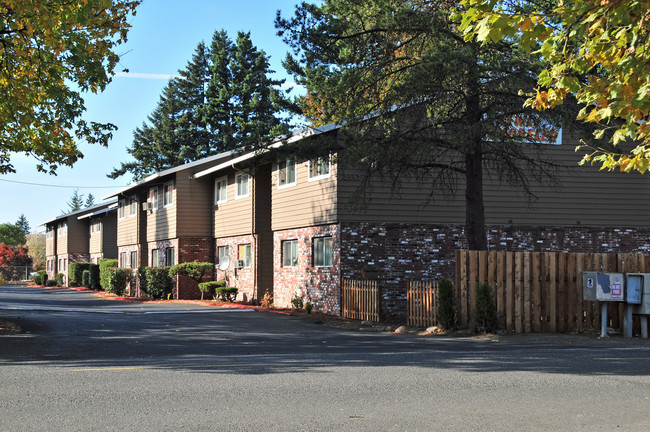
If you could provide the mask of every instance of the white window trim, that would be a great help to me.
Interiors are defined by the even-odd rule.
[[[219,178],[215,179],[214,186],[214,201],[215,205],[226,203],[228,198],[228,176],[224,176]],[[225,189],[225,197],[221,200],[217,200],[217,183],[223,181],[224,181],[226,186]]]
[[[118,219],[120,219],[121,220],[126,218],[126,201],[125,199],[121,199],[118,203]]]
[[[322,180],[323,179],[330,178],[331,176],[331,158],[328,154],[327,158],[328,164],[328,173],[326,174],[314,176],[312,178],[311,174],[312,170],[311,171],[312,160],[308,160],[308,180],[309,182]]]
[[[174,202],[174,182],[172,181],[168,181],[170,182],[166,182],[163,186],[162,196],[163,200],[163,208],[167,208],[173,206]],[[171,186],[172,190],[171,194],[170,201],[169,203],[165,203],[165,199],[168,186]]]
[[[240,173],[235,176],[235,199],[244,199],[249,197],[250,195],[251,179],[249,174],[241,173]],[[238,178],[244,177],[245,175],[247,179],[247,193],[245,194],[239,195],[238,180]]]
[[[285,163],[285,171],[289,162],[293,162],[294,170],[294,181],[290,183],[286,183],[283,185],[280,184],[280,162],[278,162],[277,177],[277,185],[278,185],[277,189],[282,189],[289,188],[297,185],[297,164],[295,160],[296,159],[286,159],[288,160],[280,161]]]
[[[158,210],[160,206],[160,197],[159,193],[160,193],[158,185],[149,189],[148,198],[148,202],[152,203],[151,204],[151,209],[149,209],[153,212]],[[154,191],[153,195],[152,191]],[[154,196],[156,197],[154,200]]]
[[[129,206],[129,212],[128,217],[135,217],[137,213],[138,204],[137,199],[134,195],[133,197],[131,197],[130,196],[128,208]],[[135,202],[135,206],[133,205]],[[132,210],[136,209],[135,210],[135,211]]]

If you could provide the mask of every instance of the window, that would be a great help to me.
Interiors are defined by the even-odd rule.
[[[227,202],[227,177],[223,177],[215,180],[215,195],[214,200],[215,204],[221,204]]]
[[[93,235],[93,234],[101,232],[101,221],[99,220],[95,220],[90,222],[90,234]]]
[[[66,235],[67,233],[67,223],[65,222],[61,222],[63,223],[59,223],[58,228],[58,236],[61,237]]]
[[[172,205],[173,203],[173,182],[169,182],[164,185],[163,202],[163,207],[167,207]]]
[[[153,249],[151,255],[152,258],[151,267],[159,267],[160,265],[159,254],[159,250],[157,249]]]
[[[313,256],[314,266],[332,266],[332,257],[333,253],[332,248],[332,238],[330,235],[329,237],[313,238]]]
[[[296,267],[298,264],[298,240],[288,240],[282,242],[282,267]]]
[[[149,197],[148,201],[150,204],[153,211],[157,210],[159,205],[158,194],[158,189],[157,187],[149,190]]]
[[[119,266],[121,268],[126,268],[127,266],[127,254],[126,252],[122,252],[120,253]]]
[[[133,268],[137,268],[137,251],[131,251],[130,256],[130,267]]]
[[[166,266],[171,266],[175,265],[175,249],[173,248],[167,248],[165,252],[166,264]]]
[[[295,160],[286,160],[278,163],[278,188],[292,186],[296,184],[296,175]]]
[[[137,213],[137,200],[135,197],[131,197],[129,200],[129,206],[130,210],[129,213],[129,217],[134,217]]]
[[[330,159],[329,154],[328,156],[320,157],[316,159],[309,162],[309,180],[316,180],[329,177],[330,175]]]
[[[218,246],[218,264],[220,264],[224,262],[224,260],[229,260],[229,246]]]
[[[120,200],[118,204],[118,218],[121,219],[125,218],[126,214],[126,207],[125,200]]]
[[[236,174],[236,192],[235,199],[245,198],[249,196],[249,174]]]
[[[239,245],[238,256],[238,260],[243,260],[244,262],[244,267],[251,267],[252,260],[251,245],[249,244],[241,244],[243,245]]]

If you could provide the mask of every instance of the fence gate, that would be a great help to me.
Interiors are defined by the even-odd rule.
[[[348,280],[344,279],[342,286],[342,303],[343,317],[352,319],[363,320],[367,320],[376,322],[380,320],[381,312],[381,294],[378,281],[362,280]]]
[[[437,299],[438,287],[437,283],[431,282],[419,282],[411,281],[408,286],[407,293],[407,326],[425,327],[434,326],[437,322]]]

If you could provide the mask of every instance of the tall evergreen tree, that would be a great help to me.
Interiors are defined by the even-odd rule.
[[[342,162],[367,167],[363,177],[366,182],[377,174],[389,177],[397,183],[406,175],[428,182],[425,198],[440,192],[454,194],[459,183],[465,185],[466,231],[469,248],[487,249],[483,195],[483,178],[490,175],[530,191],[531,184],[552,179],[554,166],[541,155],[545,146],[533,139],[510,135],[513,116],[526,118],[540,134],[559,127],[562,121],[559,111],[547,112],[542,118],[534,109],[522,107],[526,97],[519,96],[519,90],[531,88],[542,66],[539,56],[525,54],[515,37],[493,43],[482,44],[465,40],[459,28],[460,1],[434,2],[427,0],[378,0],[372,1],[326,0],[317,4],[301,3],[290,20],[278,15],[276,26],[295,52],[284,64],[308,90],[309,100],[317,102],[322,122],[348,120],[343,135],[348,138],[339,157]]]
[[[229,150],[247,150],[262,146],[273,138],[288,131],[286,120],[290,104],[285,94],[277,88],[284,82],[270,78],[271,71],[267,55],[252,44],[250,34],[240,32],[235,45],[229,38],[226,31],[215,31],[209,49],[203,42],[199,43],[186,67],[179,72],[179,77],[169,82],[156,109],[142,126],[135,131],[132,146],[127,150],[136,161],[124,162],[110,173],[108,177],[115,178],[130,172],[136,180],[157,171]]]
[[[84,197],[83,194],[79,194],[78,189],[75,189],[70,199],[67,203],[69,207],[67,211],[62,211],[62,214],[70,213],[76,211],[83,209],[84,200],[83,202]]]
[[[85,207],[87,208],[93,206],[95,203],[95,198],[93,194],[91,193],[89,193],[85,201]]]
[[[15,224],[18,227],[23,231],[25,235],[29,234],[30,232],[30,226],[28,221],[25,215],[21,214]]]

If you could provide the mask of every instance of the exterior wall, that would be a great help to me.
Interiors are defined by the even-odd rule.
[[[136,244],[140,241],[139,231],[140,221],[143,217],[143,213],[141,207],[142,199],[137,199],[137,208],[135,214],[130,213],[130,207],[127,205],[125,211],[125,216],[122,218],[119,217],[119,206],[116,214],[117,222],[117,240],[116,244],[118,247]],[[130,198],[138,195],[132,194],[120,199],[125,199],[126,203],[127,204]]]
[[[103,253],[99,252],[100,253],[90,253],[89,260],[90,258],[90,262],[94,263],[98,263],[99,261],[100,260],[106,258],[112,258],[110,257],[105,257]]]
[[[274,289],[273,293],[274,305],[280,307],[291,307],[291,299],[295,296],[304,296],[305,301],[311,302],[315,311],[336,315],[341,315],[341,274],[340,270],[341,262],[341,256],[339,252],[341,247],[341,233],[339,224],[333,224],[279,231],[274,232],[273,260],[274,264]],[[332,236],[333,244],[332,267],[314,267],[312,257],[313,253],[312,242],[314,237]],[[282,240],[298,240],[298,262],[296,267],[282,267]]]
[[[166,249],[173,247],[175,258],[174,256],[175,263],[178,263],[179,249],[179,239],[168,239],[164,240],[152,242],[148,242],[147,247],[148,255],[147,263],[144,265],[151,267],[155,267],[152,262],[152,250],[157,249],[159,250],[159,260],[158,267],[168,266],[169,265],[166,261]]]
[[[80,220],[75,216],[67,217],[67,249],[66,253],[71,254],[83,254],[88,255],[89,251],[89,241],[90,237],[89,230],[88,218]],[[60,254],[64,251],[56,251]]]
[[[253,189],[255,186],[254,178],[249,178],[249,197],[236,199],[235,194],[236,190],[235,177],[237,173],[233,170],[229,170],[223,175],[217,175],[212,178],[212,196],[214,224],[213,236],[216,238],[234,236],[247,234],[253,232],[252,211],[252,205]],[[223,177],[227,175],[227,198],[226,202],[219,204],[214,204],[214,181]]]
[[[385,317],[406,315],[406,286],[408,281],[435,280],[445,277],[453,280],[455,269],[455,250],[468,248],[463,225],[388,224],[344,223],[341,227],[341,278],[378,280],[382,283],[383,303],[382,308]],[[532,251],[611,252],[650,251],[650,228],[550,227],[492,225],[487,227],[489,250],[506,251]]]
[[[51,257],[56,255],[56,248],[57,240],[56,225],[48,224],[46,226],[46,256]],[[50,238],[48,235],[50,230],[53,230]]]
[[[178,243],[179,247],[178,251],[178,263],[190,262],[194,261],[215,263],[214,250],[214,239],[210,237],[201,237],[199,238],[182,238],[178,239]]]
[[[173,199],[173,203],[165,208],[163,205],[163,187],[166,182],[161,181],[159,184],[153,184],[147,188],[147,192],[150,188],[158,187],[159,205],[157,209],[146,212],[146,236],[147,242],[159,241],[177,237],[176,223],[177,219],[177,189],[174,181]]]
[[[102,253],[105,258],[117,258],[117,214],[114,210],[105,214],[102,218]]]
[[[70,263],[79,262],[89,262],[89,253],[71,253],[67,254],[61,254],[57,255],[57,269],[55,273],[64,273],[64,286],[66,286],[69,282],[68,272]],[[64,264],[60,266],[58,265],[59,260],[64,260]],[[55,275],[51,278],[54,279]],[[48,272],[48,278],[50,277]]]
[[[627,226],[650,227],[650,178],[637,173],[603,172],[592,166],[578,166],[582,154],[574,152],[579,141],[565,136],[562,145],[545,145],[542,157],[559,165],[556,175],[558,184],[538,184],[531,178],[531,190],[538,198],[529,203],[528,196],[519,189],[499,182],[498,174],[484,167],[484,191],[486,224],[526,226],[601,226],[610,227]],[[427,203],[431,184],[421,179],[404,177],[402,183],[394,189],[390,179],[382,183],[377,181],[363,191],[370,199],[351,208],[360,178],[353,167],[340,168],[338,185],[339,217],[340,222],[465,224],[464,179],[458,178],[456,197],[448,197],[436,192]]]
[[[176,229],[178,237],[208,237],[212,236],[213,230],[212,215],[213,205],[213,183],[208,178],[192,179],[186,173],[179,173],[176,177],[177,225]]]
[[[144,265],[146,263],[137,262],[135,263],[131,262],[131,252],[137,252],[138,259],[141,255],[140,247],[137,245],[128,245],[126,246],[120,246],[118,249],[117,257],[114,257],[119,260],[119,256],[123,253],[126,253],[126,262],[124,267],[137,269],[139,267]]]
[[[215,240],[216,252],[219,246],[229,246],[229,253],[230,267],[224,271],[216,269],[216,280],[226,280],[228,286],[237,287],[238,291],[237,300],[247,302],[257,300],[256,296],[255,281],[255,264],[257,256],[256,240],[255,235],[248,235],[219,238]],[[238,246],[244,244],[251,244],[252,265],[248,268],[236,269],[235,264],[238,257]]]
[[[273,209],[271,222],[273,231],[333,223],[337,222],[339,206],[337,199],[337,165],[333,157],[330,168],[330,177],[318,180],[309,181],[309,161],[301,160],[296,163],[296,185],[278,188],[278,163],[273,163],[272,180],[271,185]]]

